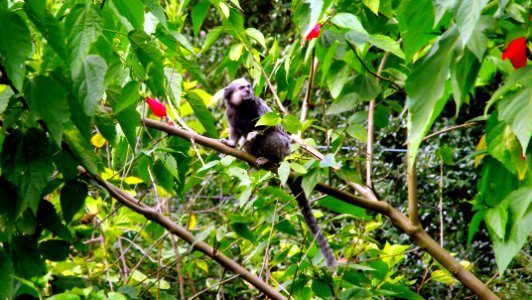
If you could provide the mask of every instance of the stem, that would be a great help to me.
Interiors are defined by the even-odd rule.
[[[176,224],[172,220],[150,207],[140,202],[128,194],[98,176],[89,173],[80,166],[78,169],[80,173],[97,182],[114,198],[124,205],[138,213],[142,214],[148,219],[153,221],[165,227],[168,231],[181,238],[191,245],[194,250],[197,250],[212,258],[224,267],[232,271],[243,278],[262,292],[272,299],[287,299],[275,289],[269,286],[258,277],[247,270],[237,263],[220,252],[216,251],[206,243],[202,241],[198,241],[194,235],[184,228]]]
[[[416,161],[413,162],[412,168],[408,168],[410,158],[407,154],[407,178],[408,200],[408,212],[409,218],[413,226],[421,227],[419,219],[418,202],[417,182],[417,178]]]
[[[313,48],[312,54],[310,71],[309,78],[309,82],[307,91],[306,96],[302,104],[302,108],[301,112],[300,121],[302,123],[304,123],[307,118],[308,112],[310,105],[313,87],[314,87],[314,83],[315,73],[317,65],[317,60],[315,57],[315,52]],[[298,134],[300,137],[302,134],[301,130]]]

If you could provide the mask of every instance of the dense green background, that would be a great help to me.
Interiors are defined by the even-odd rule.
[[[346,179],[364,183],[369,114],[375,116],[372,174],[374,189],[379,198],[406,213],[408,200],[406,172],[417,157],[419,212],[423,228],[503,299],[518,299],[531,294],[531,257],[529,238],[532,227],[532,146],[532,64],[515,70],[509,60],[501,60],[502,52],[513,38],[531,38],[531,1],[432,1],[428,0],[300,1],[143,0],[67,1],[36,0],[23,2],[0,0],[0,298],[55,296],[62,299],[151,298],[178,299],[223,297],[227,299],[260,297],[259,291],[176,237],[167,234],[164,228],[114,201],[99,183],[78,174],[78,164],[160,211],[276,288],[296,299],[327,298],[463,299],[473,294],[383,216],[312,191],[318,181],[344,190]],[[327,156],[320,163],[296,146],[289,160],[291,169],[300,173],[318,219],[341,265],[337,274],[330,274],[298,211],[293,198],[282,185],[288,164],[277,174],[265,171],[248,172],[247,164],[190,141],[141,125],[141,117],[154,118],[143,99],[155,96],[166,105],[172,123],[212,138],[227,136],[221,101],[221,88],[240,75],[254,81],[256,92],[274,108],[278,108],[266,79],[270,80],[288,115],[270,115],[267,124],[281,122],[290,133],[303,132],[301,136]],[[304,38],[317,23],[322,23],[320,37],[309,41]],[[308,99],[309,114],[301,118],[303,99]],[[425,140],[426,135],[459,125]],[[332,173],[332,166],[341,166],[340,172]]]

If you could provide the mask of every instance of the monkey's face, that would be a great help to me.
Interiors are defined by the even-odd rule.
[[[233,81],[225,88],[224,93],[224,97],[228,104],[235,106],[239,105],[244,101],[254,99],[253,91],[249,82],[245,78],[241,78]]]

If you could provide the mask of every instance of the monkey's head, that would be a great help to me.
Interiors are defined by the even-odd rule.
[[[224,89],[224,98],[227,104],[227,105],[238,106],[244,101],[251,100],[255,99],[251,85],[245,78],[241,78],[233,81]]]

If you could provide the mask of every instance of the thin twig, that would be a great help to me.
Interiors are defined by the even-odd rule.
[[[466,123],[458,125],[445,128],[436,132],[430,134],[426,136],[423,140],[424,141],[438,135],[451,131],[458,129],[465,128],[467,128],[475,126],[478,123],[476,122],[466,122]]]

